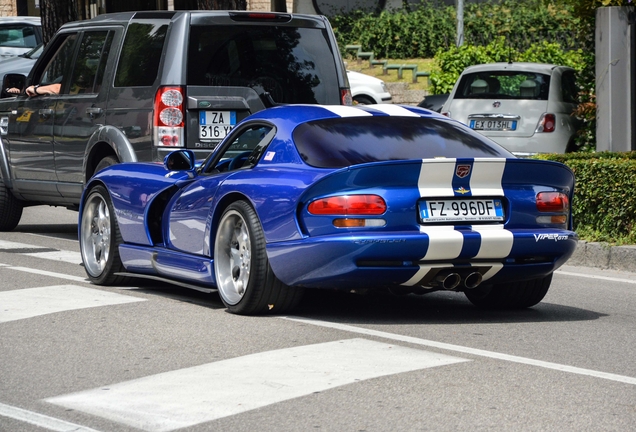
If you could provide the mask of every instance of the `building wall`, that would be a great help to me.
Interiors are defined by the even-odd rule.
[[[0,17],[17,16],[16,0],[0,0]]]
[[[247,10],[256,11],[272,11],[272,0],[247,0]],[[286,0],[287,8],[287,12],[293,12],[293,6],[294,0]]]

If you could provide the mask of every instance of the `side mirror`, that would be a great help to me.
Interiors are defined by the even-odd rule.
[[[20,74],[6,74],[3,79],[2,86],[0,93],[0,98],[13,97],[20,95],[24,91],[26,84],[27,76]],[[20,93],[11,93],[6,90],[11,88],[16,88],[20,90]]]
[[[182,170],[190,171],[194,170],[195,166],[195,157],[194,153],[190,150],[178,150],[168,154],[164,160],[164,165],[167,170],[172,171],[184,171]]]

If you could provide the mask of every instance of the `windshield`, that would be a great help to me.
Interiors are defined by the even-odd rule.
[[[280,26],[234,25],[216,26],[192,26],[190,35],[188,59],[188,85],[201,86],[230,86],[253,87],[260,96],[267,91],[275,103],[301,103],[340,104],[340,98],[337,71],[333,61],[327,61],[334,58],[325,29]]]
[[[550,80],[550,76],[545,74],[531,72],[515,71],[487,71],[465,74],[461,79],[457,90],[454,96],[455,99],[523,99],[548,100],[548,96]]]
[[[294,142],[301,156],[308,165],[323,168],[337,168],[369,162],[397,160],[440,158],[514,157],[511,153],[478,133],[472,131],[453,121],[433,118],[395,117],[375,117],[355,117],[353,118],[339,118],[309,122],[298,126],[293,133]]]

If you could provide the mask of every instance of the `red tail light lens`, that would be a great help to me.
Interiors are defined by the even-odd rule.
[[[185,111],[184,104],[185,96],[185,91],[183,87],[160,87],[156,93],[154,105],[154,118],[153,122],[155,145],[160,146],[167,146],[184,147],[184,125]]]
[[[536,132],[554,132],[556,124],[556,118],[554,114],[544,113],[540,119],[537,127]]]
[[[536,204],[538,211],[543,212],[565,212],[569,211],[569,200],[568,196],[563,193],[559,192],[541,192],[537,194],[536,200]]]
[[[347,195],[343,196],[338,196],[319,199],[314,201],[309,204],[308,209],[309,213],[316,215],[336,215],[340,216],[349,215],[380,215],[386,212],[387,207],[383,198],[377,195]]]
[[[341,89],[341,103],[342,105],[351,106],[353,105],[353,100],[352,95],[350,89]]]

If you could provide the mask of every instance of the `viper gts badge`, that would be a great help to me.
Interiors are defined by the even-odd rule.
[[[460,178],[464,178],[468,176],[470,174],[471,166],[469,165],[458,165],[456,168],[456,176]]]

